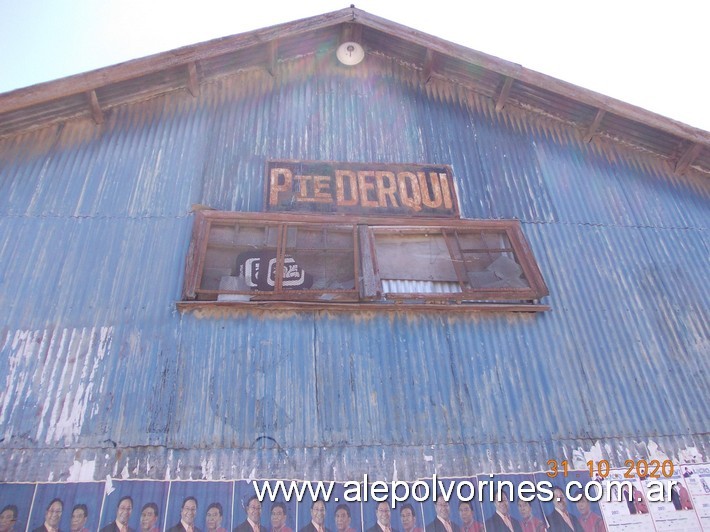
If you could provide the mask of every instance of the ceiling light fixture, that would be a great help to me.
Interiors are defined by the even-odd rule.
[[[365,53],[363,47],[359,44],[355,42],[343,42],[338,48],[336,52],[336,56],[341,63],[348,66],[353,66],[359,64],[364,58]]]

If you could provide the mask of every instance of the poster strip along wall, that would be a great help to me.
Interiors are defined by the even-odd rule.
[[[679,531],[710,530],[710,464],[688,464],[659,475],[629,474],[629,469],[614,469],[590,477],[590,471],[568,471],[491,475],[382,482],[365,477],[349,482],[272,480],[172,481],[109,479],[100,482],[0,483],[0,532],[31,532],[146,531],[287,532],[449,532],[573,530],[578,532],[619,531]]]

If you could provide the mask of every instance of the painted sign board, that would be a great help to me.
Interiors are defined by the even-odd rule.
[[[268,161],[266,181],[266,212],[336,213],[347,214],[415,216],[459,218],[459,210],[451,167],[444,165],[321,162],[315,161]]]

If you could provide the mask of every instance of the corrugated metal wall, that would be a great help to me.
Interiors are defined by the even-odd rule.
[[[550,457],[585,462],[585,456],[605,457],[614,462],[653,455],[689,460],[710,458],[708,259],[709,181],[698,176],[675,178],[664,163],[611,145],[581,143],[576,134],[555,123],[511,113],[495,114],[491,101],[441,81],[419,84],[418,73],[388,58],[372,56],[359,68],[328,70],[324,56],[314,55],[280,65],[275,77],[257,70],[203,85],[197,99],[181,91],[110,111],[103,125],[78,120],[0,141],[0,411],[0,476],[7,480],[102,478],[108,474],[152,478],[238,478],[247,476],[346,479],[367,471],[382,478],[542,470]],[[192,223],[191,205],[198,203],[225,210],[262,210],[266,159],[292,159],[452,164],[464,217],[520,219],[550,289],[549,313],[448,315],[432,313],[256,313],[220,311],[181,314],[176,310]]]

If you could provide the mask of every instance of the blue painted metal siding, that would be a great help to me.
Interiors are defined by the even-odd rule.
[[[328,71],[318,54],[280,65],[275,78],[258,70],[203,84],[198,98],[180,91],[109,111],[102,126],[80,119],[0,141],[0,387],[0,450],[7,459],[0,469],[6,479],[66,478],[74,460],[95,460],[95,478],[127,470],[129,476],[153,478],[248,475],[255,467],[262,476],[344,478],[369,470],[412,478],[438,471],[451,474],[541,470],[549,458],[573,457],[583,465],[585,453],[601,442],[602,454],[618,462],[660,450],[677,459],[710,457],[708,265],[709,180],[704,176],[673,177],[667,164],[611,144],[584,144],[564,125],[515,112],[494,113],[491,101],[439,80],[422,86],[417,72],[386,57],[369,56],[363,69]],[[552,311],[541,315],[400,313],[257,313],[214,311],[181,314],[176,310],[192,223],[191,205],[198,203],[225,210],[261,211],[266,159],[441,163],[453,166],[463,217],[520,219],[550,290]]]

